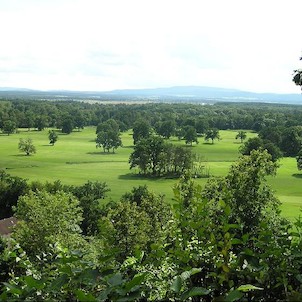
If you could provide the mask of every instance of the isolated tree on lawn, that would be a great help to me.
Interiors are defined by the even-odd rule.
[[[4,120],[2,131],[3,129],[3,132],[7,134],[8,135],[9,135],[15,132],[16,128],[16,123],[14,121],[10,120],[6,120],[5,122]]]
[[[50,130],[48,136],[50,142],[49,143],[53,145],[55,144],[58,139],[58,135],[57,134],[54,130]]]
[[[219,140],[220,139],[219,130],[216,128],[211,128],[213,129],[208,129],[205,133],[205,139],[206,141],[211,140],[212,142],[213,145],[215,139]]]
[[[243,140],[245,140],[247,136],[246,131],[239,131],[235,138],[237,139],[241,139],[240,140],[242,144]]]
[[[22,139],[22,137],[19,141],[18,148],[21,152],[25,152],[28,157],[30,155],[36,153],[36,148],[33,144],[33,142],[31,138]]]

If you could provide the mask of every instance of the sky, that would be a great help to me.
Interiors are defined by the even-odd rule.
[[[0,87],[14,87],[47,90],[63,89],[68,90],[103,91],[118,89],[150,88],[194,85],[229,88],[258,92],[291,93],[300,93],[300,89],[292,81],[293,69],[302,68],[302,63],[299,59],[302,54],[301,23],[302,0],[144,0],[0,0]]]

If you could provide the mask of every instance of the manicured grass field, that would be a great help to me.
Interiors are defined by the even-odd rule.
[[[59,179],[62,183],[79,185],[84,183],[88,180],[97,180],[106,182],[111,190],[108,195],[109,199],[118,200],[123,193],[130,191],[133,187],[145,184],[156,193],[165,195],[167,202],[172,202],[173,195],[172,188],[178,179],[146,179],[134,174],[138,171],[129,169],[128,159],[133,147],[132,134],[128,132],[122,134],[123,147],[118,149],[115,154],[109,153],[104,154],[102,149],[96,149],[94,141],[95,137],[95,128],[89,127],[79,132],[75,131],[67,136],[58,132],[59,139],[54,146],[49,145],[48,136],[48,130],[40,131],[27,131],[27,129],[20,129],[19,133],[10,135],[0,135],[0,169],[5,169],[9,174],[22,177],[31,181],[36,180],[52,182]],[[282,202],[282,212],[286,217],[293,218],[299,215],[302,204],[302,174],[296,169],[296,162],[294,158],[283,158],[280,162],[280,166],[276,177],[271,177],[267,180],[271,185]],[[199,138],[199,144],[192,147],[194,151],[200,155],[209,169],[211,175],[222,176],[226,174],[231,164],[238,158],[240,142],[234,138],[239,131],[220,131],[221,140],[213,144],[204,142],[203,138]],[[25,138],[31,137],[37,149],[37,153],[31,156],[26,156],[18,151],[19,138]],[[196,181],[202,185],[206,183],[207,179],[197,179]],[[170,139],[174,143],[184,145],[184,141]],[[257,135],[254,133],[248,133],[248,138]]]

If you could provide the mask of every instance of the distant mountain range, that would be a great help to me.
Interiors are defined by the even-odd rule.
[[[130,89],[106,91],[77,91],[57,90],[47,91],[33,90],[21,88],[8,88],[6,87],[0,88],[0,97],[10,99],[14,98],[31,99],[81,100],[110,101],[143,101],[166,102],[188,102],[205,103],[228,102],[257,102],[291,104],[302,104],[302,94],[288,94],[266,93],[258,93],[245,91],[234,89],[229,89],[216,87],[196,86],[174,86],[176,87],[147,89]]]

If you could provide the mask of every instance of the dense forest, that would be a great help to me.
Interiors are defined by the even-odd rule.
[[[302,106],[261,104],[225,103],[211,105],[150,103],[146,104],[105,104],[81,102],[2,100],[0,104],[0,125],[3,135],[12,135],[21,128],[40,131],[46,128],[57,129],[67,134],[89,126],[96,126],[96,145],[103,148],[105,153],[120,147],[119,132],[133,129],[133,152],[129,161],[131,166],[138,166],[145,177],[157,177],[171,173],[177,176],[175,180],[173,205],[165,202],[165,198],[150,191],[146,185],[130,188],[120,199],[105,204],[101,202],[110,189],[105,182],[89,181],[80,186],[63,184],[60,180],[43,183],[39,181],[30,182],[1,170],[0,177],[0,198],[1,218],[16,217],[18,222],[9,238],[2,238],[0,242],[0,300],[7,301],[249,301],[298,301],[302,299],[302,220],[291,222],[282,217],[279,209],[280,203],[266,181],[267,176],[274,175],[278,166],[278,158],[285,156],[299,157],[302,139]],[[231,167],[225,177],[210,177],[204,187],[197,185],[192,174],[193,155],[189,149],[178,148],[166,142],[172,135],[185,140],[189,146],[197,142],[197,137],[204,137],[213,143],[215,139],[219,139],[219,130],[238,129],[238,139],[244,140],[245,130],[252,130],[258,133],[258,137],[245,141],[240,150],[242,154]]]

